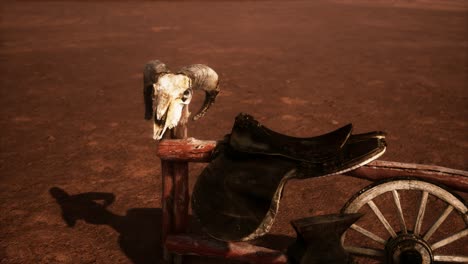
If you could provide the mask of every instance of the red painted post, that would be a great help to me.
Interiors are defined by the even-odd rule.
[[[187,230],[188,218],[189,195],[188,188],[188,161],[172,161],[161,159],[162,185],[162,234],[161,239],[163,246],[163,257],[166,263],[182,262],[181,257],[176,258],[168,251],[166,246],[165,246],[168,235],[175,233],[183,233]],[[181,124],[164,135],[164,138],[175,139],[185,139],[187,136],[187,128],[185,124]]]
[[[173,162],[161,159],[161,170],[162,186],[161,197],[162,209],[161,240],[163,247],[163,259],[168,263],[173,263],[172,256],[167,250],[165,246],[165,242],[167,238],[167,236],[173,232],[173,204],[174,196],[173,192],[174,188],[173,167]],[[165,140],[171,138],[170,134],[166,133],[164,136]]]
[[[189,195],[188,184],[188,162],[181,161],[183,162],[173,162],[174,189],[174,198],[173,203],[174,221],[173,232],[177,234],[178,233],[183,233],[186,231],[188,224]]]
[[[189,195],[188,188],[188,161],[172,161],[173,169],[174,190],[173,195],[174,198],[173,203],[173,232],[178,233],[182,233],[187,230],[188,218]],[[187,127],[185,123],[182,123],[172,130],[172,139],[187,139]]]

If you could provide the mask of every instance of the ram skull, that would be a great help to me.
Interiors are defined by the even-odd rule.
[[[182,68],[176,73],[171,73],[167,66],[158,60],[147,62],[143,72],[144,84],[145,119],[150,120],[154,117],[154,123],[153,138],[160,141],[167,129],[171,129],[180,124],[185,124],[188,120],[190,113],[187,107],[191,101],[194,90],[205,90],[205,100],[200,110],[194,115],[193,120],[197,120],[205,115],[210,106],[214,103],[216,97],[219,92],[218,83],[218,76],[216,72],[208,66],[201,64],[190,65]]]

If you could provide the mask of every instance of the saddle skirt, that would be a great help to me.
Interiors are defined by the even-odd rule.
[[[376,159],[384,153],[386,148],[384,132],[372,132],[363,134],[351,135],[353,125],[349,124],[332,132],[319,136],[307,138],[290,137],[271,130],[262,125],[251,116],[246,114],[239,114],[236,119],[232,130],[217,147],[214,152],[212,160],[197,179],[192,196],[192,209],[197,219],[208,234],[217,239],[231,241],[244,241],[254,239],[267,233],[271,227],[279,207],[279,203],[285,183],[292,178],[306,179],[314,177],[343,173],[357,168]]]

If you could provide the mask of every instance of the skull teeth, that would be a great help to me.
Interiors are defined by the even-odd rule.
[[[167,128],[166,121],[167,115],[167,111],[160,119],[156,118],[153,127],[154,127],[153,132],[153,139],[155,140],[161,140]]]

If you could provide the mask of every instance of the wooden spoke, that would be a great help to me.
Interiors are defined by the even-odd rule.
[[[424,240],[428,241],[429,239],[433,234],[440,226],[445,220],[452,211],[453,211],[454,207],[450,205],[448,205],[444,211],[432,226],[426,233],[423,238]]]
[[[397,208],[398,216],[400,222],[401,232],[402,230],[404,234],[407,234],[407,229],[402,209],[399,195],[397,191],[398,190],[392,190],[392,192],[395,204]]]
[[[391,236],[394,238],[397,236],[395,232],[391,226],[381,212],[377,206],[373,201],[370,201],[366,204],[368,204],[380,221],[384,226]]]
[[[362,234],[379,243],[384,245],[386,242],[385,240],[371,232],[355,224],[354,224],[350,227],[353,229],[358,232]]]
[[[351,253],[354,254],[369,256],[379,257],[383,257],[384,255],[384,251],[382,250],[374,249],[370,248],[356,247],[346,246],[344,247],[346,251]]]
[[[374,213],[392,238],[388,239],[398,244],[389,244],[387,238],[387,234],[380,234],[369,226],[364,225],[372,219],[367,218],[368,221],[361,221],[359,225],[353,224],[351,228],[383,246],[386,248],[369,248],[357,244],[351,245],[350,240],[344,248],[350,253],[370,258],[380,258],[382,262],[387,250],[393,250],[398,248],[409,239],[413,239],[413,236],[407,236],[412,230],[415,236],[414,240],[421,239],[429,245],[430,249],[429,251],[433,254],[435,262],[461,263],[468,263],[468,255],[463,252],[450,252],[439,249],[456,241],[461,242],[460,239],[468,237],[468,218],[467,214],[468,210],[466,204],[454,194],[440,186],[421,180],[411,178],[407,179],[397,179],[370,185],[359,192],[349,200],[342,210],[343,213],[355,213],[362,212],[363,207],[367,205]],[[400,228],[396,227],[392,227],[380,209],[376,204],[375,199],[381,195],[391,192],[393,197],[393,202],[396,209],[393,213],[392,217],[397,221]],[[458,230],[451,233],[442,239],[434,239],[435,235],[441,228],[449,220],[449,216],[453,216],[452,211],[455,211],[464,221],[463,227],[453,226],[451,230]],[[428,228],[426,232],[424,221],[429,219],[425,215],[431,213],[431,203],[429,203],[429,194],[446,203],[440,215],[435,215],[435,222],[428,222]],[[419,204],[413,207],[413,212],[403,212],[404,208],[402,202],[402,191],[411,191],[420,196]],[[409,223],[408,219],[404,219],[411,214],[417,214],[413,223]],[[345,237],[343,233],[342,240],[343,246]],[[388,206],[387,203],[379,206]]]
[[[434,261],[443,262],[463,263],[468,263],[468,256],[459,256],[441,255],[434,255]]]
[[[423,191],[423,193],[421,199],[418,213],[417,218],[415,223],[414,232],[415,235],[419,235],[421,229],[422,223],[424,216],[427,203],[428,196],[428,192],[427,191]]]
[[[432,245],[431,246],[432,250],[435,250],[439,248],[447,245],[451,243],[468,235],[468,228],[465,228],[465,229],[446,238],[437,242]]]

